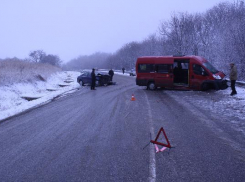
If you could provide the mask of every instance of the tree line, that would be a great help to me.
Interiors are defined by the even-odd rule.
[[[240,79],[245,79],[245,36],[244,32],[245,28],[245,10],[244,1],[238,0],[232,3],[226,2],[220,3],[203,13],[188,13],[184,12],[174,13],[168,21],[164,21],[160,23],[157,33],[151,35],[141,42],[131,42],[124,45],[117,51],[113,54],[99,53],[88,56],[81,56],[68,62],[65,66],[66,69],[77,68],[77,69],[97,67],[120,69],[123,67],[130,69],[135,67],[136,59],[141,56],[152,56],[175,55],[198,55],[204,57],[220,70],[223,70],[227,75],[229,72],[229,63],[233,62],[237,65]]]
[[[15,57],[13,58],[0,59],[0,61],[21,61],[37,63],[49,64],[57,67],[61,67],[62,62],[59,56],[51,54],[47,54],[42,50],[34,50],[36,51],[32,51],[29,53],[29,57],[24,59],[20,59]]]
[[[50,64],[54,66],[58,66],[57,67],[61,66],[61,61],[59,57],[60,56],[50,54],[46,54],[43,50],[36,50],[31,52],[30,52],[29,56],[31,61],[41,63],[45,63]]]

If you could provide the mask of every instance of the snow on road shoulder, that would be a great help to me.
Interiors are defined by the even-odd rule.
[[[221,112],[225,115],[230,116],[234,116],[244,120],[245,118],[245,88],[237,86],[236,85],[236,89],[238,94],[231,96],[230,97],[231,90],[230,88],[223,90],[219,91],[225,96],[221,99],[217,100],[214,99],[214,103],[216,106],[216,112]],[[229,110],[233,111],[234,112],[229,112]]]
[[[77,82],[77,77],[81,74],[78,72],[72,72],[68,71],[66,72],[60,72],[52,75],[46,82],[42,81],[38,81],[33,83],[20,83],[12,85],[4,86],[0,86],[0,120],[2,120],[15,115],[22,112],[26,110],[45,103],[60,95],[72,91],[70,90],[75,90],[81,86]],[[35,99],[30,101],[26,100],[26,98]]]
[[[245,136],[245,88],[240,86],[236,86],[237,94],[232,96],[230,96],[231,91],[230,87],[224,90],[220,90],[216,91],[212,90],[207,92],[197,91],[192,91],[188,92],[184,91],[172,91],[174,90],[167,91],[170,96],[179,101],[181,97],[182,99],[182,104],[190,104],[194,106],[196,107],[194,108],[201,108],[209,112],[214,114],[218,114],[218,115],[223,118],[219,118],[223,121],[224,118],[228,118],[229,118],[228,123],[231,127],[240,132]],[[225,119],[224,122],[228,121]]]

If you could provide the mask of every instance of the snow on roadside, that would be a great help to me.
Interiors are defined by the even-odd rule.
[[[231,88],[229,88],[225,90],[220,90],[219,93],[220,91],[223,95],[223,98],[219,99],[213,98],[213,108],[215,108],[216,112],[224,113],[223,114],[223,115],[232,117],[233,116],[240,118],[242,120],[244,120],[245,118],[245,88],[238,86],[236,86],[237,94],[232,96],[230,96],[231,90]],[[234,112],[229,112],[232,111]]]
[[[76,89],[81,86],[77,83],[77,77],[81,74],[78,72],[66,71],[68,72],[61,72],[54,74],[49,78],[48,78],[46,82],[40,81],[33,83],[20,83],[12,85],[4,86],[0,86],[0,120],[2,120],[15,115],[29,109],[47,102],[60,95]],[[21,97],[40,97],[39,99],[28,101]]]
[[[245,88],[240,86],[236,86],[237,94],[232,96],[230,96],[231,91],[230,87],[224,90],[219,90],[217,91],[213,90],[205,92],[199,91],[188,91],[190,92],[182,91],[177,91],[171,90],[167,91],[168,94],[176,100],[180,100],[181,97],[182,99],[182,104],[192,105],[196,108],[203,108],[200,110],[204,110],[209,111],[206,113],[214,114],[215,116],[216,112],[220,118],[221,121],[224,122],[237,131],[245,136]],[[229,119],[227,123],[227,118],[229,118]]]

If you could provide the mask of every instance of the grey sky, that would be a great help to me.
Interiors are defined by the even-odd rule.
[[[112,53],[118,50],[125,44],[132,41],[142,41],[150,35],[157,32],[159,26],[162,21],[169,20],[170,16],[175,12],[187,12],[191,13],[200,12],[204,12],[220,2],[225,2],[221,0],[0,0],[0,58],[13,57],[24,58],[28,57],[29,52],[35,50],[40,49],[44,50],[47,54],[54,54],[59,56],[65,62],[80,55],[89,55],[96,52],[103,52]],[[234,2],[234,0],[228,0],[228,2]]]

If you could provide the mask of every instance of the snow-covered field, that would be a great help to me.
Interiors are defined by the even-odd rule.
[[[22,83],[14,84],[10,86],[0,86],[0,120],[2,120],[32,108],[51,101],[55,97],[76,91],[80,86],[76,80],[80,73],[81,72],[77,72],[68,71],[66,72],[60,72],[51,76],[46,82],[42,81],[38,81],[33,83]],[[234,114],[235,116],[245,120],[245,89],[237,86],[237,90],[238,94],[234,96],[229,95],[231,91],[230,88],[224,90],[216,91],[222,95],[224,99],[217,98],[213,98],[213,103],[205,103],[209,101],[201,100],[197,102],[208,109],[208,107],[212,107],[212,110],[216,110],[217,112],[221,112],[225,115],[229,115]],[[30,101],[24,99],[30,97],[38,97],[40,98]],[[120,72],[115,72],[115,74],[124,75]],[[129,74],[125,72],[124,76],[129,76]],[[212,97],[211,93],[209,97]]]

